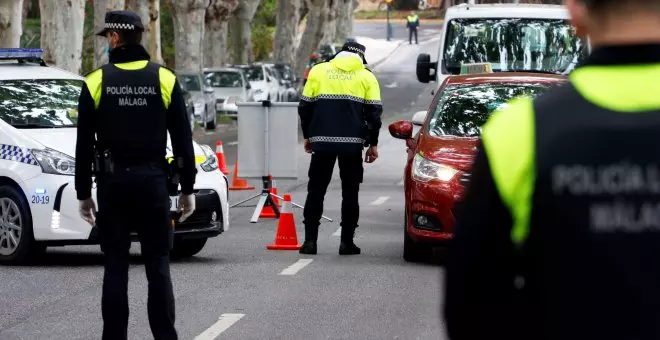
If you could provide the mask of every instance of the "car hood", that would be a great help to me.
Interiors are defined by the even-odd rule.
[[[460,137],[450,136],[436,137],[425,134],[420,134],[419,153],[426,158],[434,162],[448,165],[464,171],[469,171],[476,153],[478,142],[478,138],[468,137]]]
[[[214,92],[216,97],[219,98],[223,98],[225,99],[231,96],[236,96],[241,97],[245,94],[244,93],[242,88],[231,87],[221,88],[214,88]]]
[[[63,153],[75,158],[75,150],[77,134],[77,128],[57,128],[55,129],[23,129],[19,130],[25,135],[33,139],[47,147]],[[193,141],[193,148],[196,156],[205,157],[205,155],[201,147],[197,143]],[[168,132],[167,145],[167,157],[171,156],[171,143]]]

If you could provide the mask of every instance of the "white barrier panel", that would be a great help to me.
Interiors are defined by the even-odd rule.
[[[269,107],[264,107],[263,102],[248,102],[244,103],[237,103],[238,109],[238,176],[244,178],[261,178],[270,174],[275,179],[298,179],[297,171],[298,165],[296,155],[299,147],[298,142],[299,121],[298,110],[298,103],[284,102],[271,102]]]

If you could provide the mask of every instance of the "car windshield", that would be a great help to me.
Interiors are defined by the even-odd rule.
[[[280,75],[281,75],[282,79],[287,80],[292,80],[292,73],[289,67],[288,67],[284,65],[276,65],[275,68]]]
[[[432,115],[428,125],[428,133],[432,136],[444,136],[449,135],[463,137],[476,137],[480,135],[482,125],[486,122],[492,112],[505,106],[508,101],[518,96],[525,95],[535,96],[551,86],[545,83],[515,83],[507,84],[499,83],[497,84],[469,84],[451,85],[444,89],[442,96],[436,103],[435,107],[430,111]]]
[[[587,49],[584,43],[576,36],[575,31],[567,20],[559,19],[453,19],[448,23],[446,41],[444,49],[445,69],[451,74],[458,74],[462,64],[471,63],[488,62],[492,64],[494,71],[530,71],[566,74],[586,57]]]
[[[264,76],[262,67],[258,66],[259,67],[245,67],[244,70],[248,81],[262,81],[264,80]]]
[[[214,71],[212,72],[206,72],[205,74],[208,82],[211,87],[234,87],[238,88],[243,86],[241,74],[237,72],[227,71]]]
[[[195,92],[200,92],[201,90],[201,85],[199,77],[195,75],[179,75],[178,77],[181,83],[183,88],[188,91]]]
[[[17,128],[50,128],[73,127],[77,125],[78,100],[83,84],[83,80],[59,79],[25,79],[21,80],[0,80],[0,119]]]

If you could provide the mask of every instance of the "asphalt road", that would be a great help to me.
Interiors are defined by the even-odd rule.
[[[211,241],[197,257],[171,264],[177,304],[177,326],[181,339],[209,340],[215,336],[199,336],[205,332],[221,332],[217,339],[376,339],[444,339],[440,315],[442,276],[442,267],[434,263],[412,265],[401,258],[403,235],[403,195],[401,182],[405,153],[404,143],[389,136],[384,123],[380,144],[380,157],[375,164],[365,164],[365,180],[360,192],[361,216],[356,242],[362,249],[362,255],[341,258],[337,253],[341,198],[341,185],[336,171],[325,201],[325,214],[335,221],[322,223],[319,239],[319,255],[303,256],[294,251],[268,251],[265,246],[273,241],[277,224],[276,220],[261,220],[255,224],[248,223],[254,207],[246,206],[231,208],[231,229]],[[53,249],[38,264],[27,267],[5,267],[0,270],[0,296],[0,340],[51,340],[100,339],[102,324],[100,314],[102,259],[98,246],[73,246]],[[414,60],[420,51],[435,54],[438,43],[420,41],[420,45],[402,46],[390,59],[375,70],[382,86],[386,123],[398,119],[409,119],[416,110],[425,109],[430,100],[430,88],[415,81]],[[147,285],[137,243],[131,250],[134,254],[129,291],[131,299],[130,339],[151,339],[146,310]],[[306,193],[304,184],[309,158],[300,148],[298,155],[299,181],[277,181],[280,194],[291,192],[294,201],[303,204]],[[197,134],[198,140],[213,145],[218,137],[223,140],[226,158],[235,159],[235,130],[222,127],[214,134]],[[295,217],[299,241],[304,237],[301,209],[295,209]],[[235,202],[258,192],[231,192],[230,202]]]

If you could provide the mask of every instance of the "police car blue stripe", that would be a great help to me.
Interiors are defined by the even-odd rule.
[[[13,145],[5,144],[0,144],[0,160],[5,160],[12,161],[38,166],[38,162],[34,158],[28,148],[21,148],[17,146]]]

